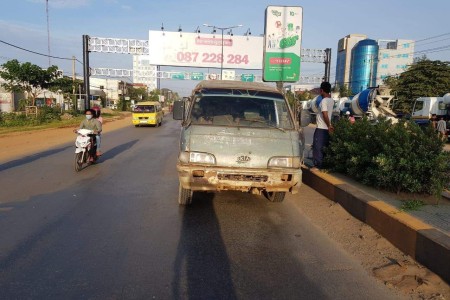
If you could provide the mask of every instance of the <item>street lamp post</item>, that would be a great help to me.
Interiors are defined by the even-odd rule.
[[[238,25],[227,27],[219,27],[212,25],[207,24],[203,24],[203,26],[210,27],[214,28],[213,29],[213,33],[217,29],[221,30],[221,59],[220,78],[222,81],[223,77],[223,63],[224,59],[223,55],[224,45],[223,46],[224,40],[224,31],[233,29],[234,28],[241,27],[244,25]]]

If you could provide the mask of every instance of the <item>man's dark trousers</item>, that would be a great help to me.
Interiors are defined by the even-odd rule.
[[[329,134],[328,129],[322,129],[316,128],[314,133],[313,142],[313,160],[314,166],[318,168],[322,168],[323,159],[324,155],[324,148],[328,146],[329,144]]]

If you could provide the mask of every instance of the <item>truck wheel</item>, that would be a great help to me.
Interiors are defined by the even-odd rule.
[[[282,202],[284,200],[286,192],[267,192],[267,197],[269,201],[274,202]]]
[[[184,189],[180,183],[179,185],[179,192],[178,201],[179,205],[190,205],[192,202],[192,198],[193,194],[192,190],[188,189]]]

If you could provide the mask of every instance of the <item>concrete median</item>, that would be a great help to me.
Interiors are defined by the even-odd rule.
[[[331,200],[338,203],[352,215],[356,218],[372,227],[376,231],[403,252],[422,264],[441,277],[448,283],[450,283],[450,238],[449,234],[433,227],[422,220],[418,219],[399,209],[379,199],[360,188],[357,188],[345,181],[330,174],[304,167],[302,168],[303,174],[303,183],[306,184]]]

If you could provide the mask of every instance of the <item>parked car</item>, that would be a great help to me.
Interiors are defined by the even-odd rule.
[[[286,192],[297,193],[302,181],[302,175],[300,167],[302,146],[299,137],[298,125],[294,121],[293,114],[286,99],[276,88],[262,83],[229,81],[202,81],[197,85],[188,99],[174,102],[173,119],[182,120],[180,149],[177,165],[179,177],[179,194],[178,201],[180,205],[187,205],[191,203],[194,191],[210,191],[233,190],[258,194],[265,194],[270,201],[279,202],[284,200]]]

